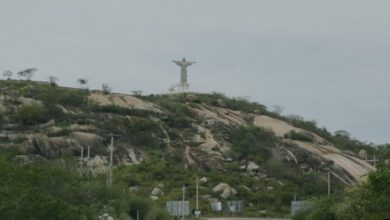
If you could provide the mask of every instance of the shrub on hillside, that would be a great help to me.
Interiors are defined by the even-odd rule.
[[[134,197],[130,199],[128,203],[129,209],[129,213],[132,219],[137,219],[137,211],[139,214],[139,219],[142,220],[146,220],[146,217],[150,211],[152,207],[152,203],[151,203],[150,199],[138,197]]]
[[[130,135],[130,139],[133,144],[137,146],[140,146],[151,149],[160,146],[160,139],[161,133],[160,126],[155,122],[149,119],[140,117],[132,117],[132,119],[128,127],[128,134]]]
[[[5,111],[4,113],[1,109],[0,112],[0,129],[2,124],[2,122],[4,121],[5,115]]]
[[[241,170],[240,165],[238,163],[234,162],[230,163],[225,163],[224,166],[224,170],[226,170],[226,172],[231,173],[236,172],[240,172]]]
[[[168,116],[168,117],[165,121],[165,122],[169,127],[185,129],[183,128],[191,128],[192,120],[185,115],[184,113],[180,112],[179,113],[173,114]]]
[[[18,108],[15,114],[15,119],[20,122],[24,125],[33,125],[45,122],[46,120],[45,114],[45,110],[41,105],[37,104],[34,104],[30,105],[24,105]]]
[[[295,140],[309,142],[313,142],[313,135],[309,133],[305,132],[297,132],[294,130],[292,130],[284,135],[285,138],[289,138]]]
[[[42,100],[45,105],[49,106],[58,104],[67,107],[83,107],[87,105],[88,99],[88,93],[85,91],[81,90],[67,89],[56,87],[44,87],[44,89],[43,87],[38,95],[37,93],[37,98]]]
[[[241,127],[231,131],[231,136],[230,140],[232,144],[231,153],[234,158],[238,160],[242,160],[246,161],[246,165],[250,160],[253,160],[260,164],[261,164],[267,160],[271,157],[271,149],[275,146],[278,141],[273,132],[269,130],[263,128],[255,127]]]
[[[165,209],[161,208],[154,208],[150,210],[146,216],[145,220],[170,220],[171,218],[171,216],[169,214]]]

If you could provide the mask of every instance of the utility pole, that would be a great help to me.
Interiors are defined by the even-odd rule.
[[[201,214],[201,211],[199,209],[199,179],[197,175],[196,180],[196,208],[195,213],[194,213],[196,218],[200,218]]]
[[[87,160],[91,159],[90,158],[90,145],[88,145],[87,148]]]
[[[111,134],[107,135],[111,137],[111,143],[109,147],[110,152],[109,163],[109,167],[107,179],[107,184],[108,188],[111,188],[113,180],[112,177],[112,173],[113,159],[114,143],[114,136],[121,136],[119,135],[114,135],[112,132]]]
[[[196,180],[196,211],[199,211],[199,198],[198,200],[199,192],[199,180],[197,175]]]
[[[328,198],[330,198],[331,187],[330,182],[330,170],[328,170]]]
[[[83,176],[83,164],[84,154],[83,156],[84,152],[84,149],[82,145],[81,147],[80,160],[79,165],[80,163],[80,176]]]
[[[182,189],[183,191],[182,206],[182,211],[181,209],[182,213],[182,220],[184,220],[185,216],[184,218],[185,214],[184,210],[185,208],[185,187],[184,185]]]
[[[376,167],[376,165],[379,160],[376,159],[376,154],[374,151],[374,155],[373,159],[369,160],[368,159],[366,155],[366,162],[370,163],[371,164],[375,167]]]

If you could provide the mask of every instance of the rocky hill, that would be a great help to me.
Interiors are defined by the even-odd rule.
[[[375,168],[357,155],[362,148],[371,149],[367,145],[340,133],[334,135],[323,128],[318,128],[315,123],[296,116],[283,116],[267,110],[265,106],[238,98],[228,98],[220,94],[178,94],[135,96],[124,94],[113,94],[83,89],[65,88],[53,84],[29,81],[6,80],[0,82],[0,151],[13,153],[17,159],[27,164],[39,161],[48,161],[54,164],[62,164],[76,171],[79,167],[80,148],[84,147],[84,156],[89,145],[91,157],[82,161],[83,173],[97,177],[106,175],[109,139],[107,135],[113,133],[121,136],[115,137],[114,168],[114,182],[119,182],[130,191],[161,201],[176,198],[181,191],[177,190],[181,184],[193,185],[195,175],[202,177],[201,199],[207,208],[207,201],[230,199],[243,199],[247,201],[249,211],[287,212],[289,203],[295,193],[302,197],[324,194],[326,190],[326,172],[330,170],[332,177],[333,191],[342,190],[361,181]],[[280,205],[279,211],[272,207],[276,204]]]

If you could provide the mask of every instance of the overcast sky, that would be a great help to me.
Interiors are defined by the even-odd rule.
[[[279,105],[284,107],[284,114],[297,114],[309,119],[315,119],[319,125],[327,127],[330,131],[347,130],[360,140],[378,143],[390,142],[390,0],[365,1],[353,0],[348,1],[254,0],[53,0],[0,0],[0,71],[10,70],[15,71],[30,67],[38,68],[35,79],[45,80],[51,75],[58,77],[62,85],[77,86],[76,79],[81,77],[90,79],[90,88],[100,88],[102,83],[108,83],[115,92],[128,93],[133,90],[142,90],[147,93],[165,93],[171,85],[179,82],[179,68],[170,60],[183,58],[199,62],[189,69],[189,79],[193,91],[202,92],[218,91],[230,96],[244,96],[268,106]]]

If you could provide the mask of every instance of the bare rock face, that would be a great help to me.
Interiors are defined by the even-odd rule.
[[[46,157],[51,158],[60,156],[61,152],[68,149],[71,146],[77,146],[78,143],[74,140],[61,137],[54,137],[50,138],[44,135],[39,135],[31,138],[29,142],[30,146],[33,146],[33,151],[36,153]]]
[[[215,192],[223,192],[220,195],[221,197],[225,199],[231,196],[233,196],[237,194],[237,192],[234,188],[229,185],[225,183],[220,183],[214,187],[212,191]]]
[[[124,108],[135,109],[145,110],[160,113],[162,112],[155,104],[145,101],[133,96],[116,94],[108,95],[103,94],[94,92],[89,96],[89,100],[103,106],[106,105],[116,105]]]
[[[141,161],[138,158],[134,150],[135,149],[129,148],[131,149],[127,149],[127,152],[126,163],[130,165],[135,164],[135,165],[140,164]]]
[[[76,132],[77,131],[86,132],[95,131],[96,129],[96,127],[92,125],[85,125],[73,124],[69,126],[69,129]]]
[[[78,141],[81,145],[86,146],[90,145],[91,146],[98,146],[102,145],[103,139],[102,137],[98,135],[93,133],[81,132],[74,132],[70,134],[70,137]]]
[[[190,148],[191,147],[187,146],[186,145],[184,153],[186,161],[188,164],[189,165],[194,165],[196,164],[195,160],[194,160],[190,150]]]

